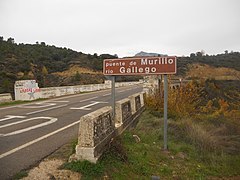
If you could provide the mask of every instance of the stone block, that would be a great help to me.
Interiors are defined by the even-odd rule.
[[[145,105],[146,93],[147,92],[144,92],[140,93],[140,99],[141,107],[143,107]]]
[[[141,98],[139,93],[135,94],[130,96],[129,97],[131,104],[132,110],[132,114],[135,114],[141,107]]]
[[[109,106],[102,108],[98,110],[81,117],[80,122],[79,129],[78,144],[76,148],[76,156],[74,156],[78,159],[84,159],[88,160],[92,162],[96,161],[101,154],[105,151],[106,147],[106,146],[112,137],[114,133],[115,128],[114,121],[112,115],[112,108]]]
[[[5,94],[0,94],[0,103],[9,102],[13,101],[12,100],[12,97],[10,93],[3,93]]]
[[[126,121],[127,121],[128,118],[131,117],[132,113],[130,100],[127,98],[121,100],[116,102],[115,111],[116,111],[115,120],[115,126],[118,127]]]

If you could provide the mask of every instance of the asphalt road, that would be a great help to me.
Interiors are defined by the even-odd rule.
[[[0,108],[0,179],[9,179],[14,175],[21,170],[26,169],[34,165],[63,145],[69,142],[73,139],[77,137],[80,117],[102,107],[110,105],[111,99],[110,89],[96,92],[81,94],[51,99],[43,101],[35,102],[22,105],[18,105]],[[116,101],[127,97],[135,93],[142,91],[142,86],[139,85],[116,88]]]

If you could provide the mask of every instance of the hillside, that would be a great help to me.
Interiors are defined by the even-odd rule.
[[[240,53],[238,52],[233,52],[229,53],[225,52],[224,54],[210,55],[212,56],[206,55],[202,55],[201,53],[197,52],[196,54],[192,53],[189,57],[178,57],[178,72],[177,70],[178,75],[185,76],[190,67],[189,64],[194,64],[198,63],[201,64],[205,64],[209,65],[213,67],[223,67],[238,70],[236,71],[240,71]]]
[[[223,67],[215,67],[205,64],[201,64],[198,63],[194,64],[189,64],[188,66],[188,70],[186,74],[186,78],[193,79],[197,78],[206,79],[225,80],[240,80],[240,71],[235,70],[235,69]]]
[[[36,79],[40,87],[44,87],[56,85],[63,85],[80,84],[80,82],[77,82],[80,78],[68,77],[68,80],[64,79],[64,81],[61,76],[55,73],[63,72],[74,66],[76,66],[89,69],[88,75],[83,77],[89,81],[84,83],[90,83],[95,82],[93,79],[98,79],[96,82],[100,82],[99,77],[103,81],[105,77],[101,76],[102,77],[96,76],[98,75],[90,73],[96,71],[102,71],[102,63],[104,59],[109,58],[115,58],[117,57],[107,54],[97,55],[85,54],[81,52],[77,52],[73,50],[65,48],[61,48],[53,46],[47,45],[43,42],[34,44],[18,44],[14,43],[14,39],[10,38],[6,41],[0,36],[0,93],[7,92],[13,92],[13,85],[16,80],[31,79]],[[81,74],[81,71],[78,72]]]
[[[101,72],[102,72],[103,59],[117,58],[117,56],[106,54],[99,55],[95,54],[86,54],[72,50],[68,48],[63,48],[47,45],[43,42],[34,44],[16,44],[13,38],[9,38],[5,40],[0,36],[0,93],[10,92],[13,93],[13,85],[16,80],[32,79],[36,79],[40,87],[71,85],[97,83],[102,83],[105,78]],[[215,55],[210,56],[202,54],[198,52],[196,54],[192,53],[189,57],[178,57],[178,66],[177,75],[182,77],[189,76],[189,72],[193,76],[199,76],[198,72],[194,75],[190,72],[194,72],[191,65],[200,64],[196,66],[202,67],[202,73],[206,67],[201,64],[207,64],[208,70],[210,72],[212,67],[221,67],[228,68],[227,72],[232,72],[231,76],[233,77],[234,73],[239,75],[240,67],[240,52],[234,52]],[[142,77],[136,76],[122,76],[117,78],[118,81],[124,81],[137,80]],[[162,55],[157,53],[151,53],[141,52],[136,55]],[[216,75],[215,70],[212,76]]]
[[[77,65],[71,65],[67,70],[60,72],[55,72],[50,75],[53,76],[56,78],[61,79],[57,82],[61,81],[61,83],[60,85],[69,85],[86,84],[90,84],[90,83],[94,84],[99,83],[103,83],[104,79],[104,77],[102,73],[102,71],[95,71],[92,69],[88,68],[84,68]],[[52,83],[51,82],[52,86],[59,86],[59,85],[55,85]],[[47,77],[50,78],[50,76]]]

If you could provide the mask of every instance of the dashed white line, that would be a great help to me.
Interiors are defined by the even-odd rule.
[[[105,97],[105,96],[109,96],[111,93],[106,94],[102,95]]]
[[[98,98],[98,96],[96,96],[94,97],[82,100],[79,102],[83,102],[91,100]]]
[[[121,90],[123,91],[118,91],[118,93],[125,92],[127,90]]]
[[[107,102],[100,102],[94,101],[96,102],[92,101],[92,103],[81,107],[73,107],[69,109],[76,110],[91,110],[91,108],[88,108],[97,104],[104,103],[109,103]]]
[[[75,108],[73,107],[69,109],[78,110],[90,110],[92,109],[88,107],[90,107],[100,103],[101,102],[93,102],[93,103],[83,106],[84,107]]]
[[[54,101],[55,100],[51,101],[48,102],[55,102],[66,103],[70,101],[56,101],[58,100]]]
[[[12,106],[8,107],[0,108],[0,110],[9,109],[19,107],[17,106]]]
[[[36,105],[35,106],[33,105],[29,106],[28,104],[24,105],[20,105],[17,107],[22,108],[42,108],[57,105],[54,103],[50,103],[42,102],[38,102],[40,103],[35,103]]]
[[[81,120],[77,121],[64,127],[59,129],[55,131],[45,135],[34,140],[20,146],[11,150],[0,155],[0,159],[1,159],[14,153],[31,145],[40,141],[49,137],[62,131],[79,123],[80,121]]]
[[[30,112],[25,114],[28,115],[29,115],[37,113],[46,111],[59,108],[69,105],[67,104],[63,105],[61,105],[49,108],[41,110]]]

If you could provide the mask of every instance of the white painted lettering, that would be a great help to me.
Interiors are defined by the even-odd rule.
[[[154,67],[151,68],[151,73],[155,73],[156,72],[156,68]]]
[[[143,73],[143,68],[140,68],[138,69],[139,73]]]
[[[173,59],[168,59],[168,64],[173,64],[174,60],[173,62]]]
[[[119,71],[120,69],[120,73],[125,73],[125,68],[124,67],[120,67]]]
[[[146,73],[150,73],[150,68],[148,67],[146,67],[145,70]]]
[[[148,63],[147,59],[141,59],[141,65],[147,65]]]

